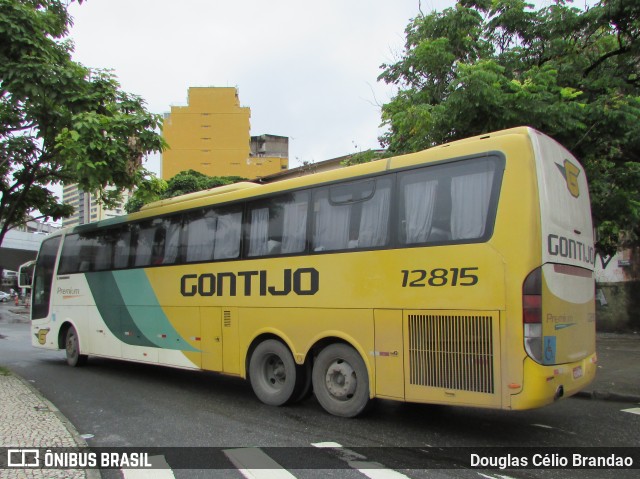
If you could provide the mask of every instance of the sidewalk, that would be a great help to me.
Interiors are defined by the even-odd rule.
[[[596,344],[598,358],[596,378],[587,388],[578,394],[578,396],[601,400],[610,400],[623,402],[640,403],[640,334],[627,333],[623,334],[607,333],[598,333]]]
[[[87,447],[86,443],[72,425],[52,403],[47,400],[29,383],[0,367],[0,448],[7,447],[18,448]],[[5,463],[8,459],[3,452],[0,456],[0,479],[18,479],[27,478],[40,479],[59,478],[69,479],[100,478],[99,471],[72,469],[57,470],[53,469],[7,469]],[[15,307],[9,306],[2,309],[0,320],[7,323],[29,323],[28,310],[22,306]]]
[[[45,399],[31,386],[21,379],[13,375],[3,375],[0,369],[0,438],[0,446],[5,447],[9,446],[19,448],[78,447],[87,445],[66,418],[62,415],[54,405]],[[97,477],[95,473],[89,475],[85,470],[69,469],[63,470],[41,469],[0,469],[0,478],[4,479],[33,478],[58,478],[81,479],[89,477]],[[0,461],[0,467],[4,466],[2,457]]]
[[[0,447],[69,447],[86,446],[85,442],[70,423],[57,409],[54,405],[42,397],[36,389],[21,379],[13,375],[3,375],[4,370],[0,369]],[[585,390],[579,393],[578,397],[599,400],[608,400],[632,403],[640,403],[640,334],[623,334],[599,333],[597,338],[598,370],[595,381]],[[0,479],[35,478],[96,478],[100,475],[94,470],[76,470],[2,469],[2,459],[0,455]],[[2,322],[28,322],[28,318],[23,308],[3,308]]]

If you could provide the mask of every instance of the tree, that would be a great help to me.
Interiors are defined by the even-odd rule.
[[[382,108],[382,121],[389,129],[380,142],[394,153],[417,151],[437,144],[514,126],[529,125],[550,135],[573,152],[585,166],[589,178],[594,219],[599,235],[597,246],[603,255],[615,252],[623,232],[637,244],[640,233],[640,30],[640,4],[635,0],[604,0],[586,11],[572,7],[569,1],[556,0],[549,6],[536,11],[523,0],[463,0],[443,12],[417,16],[407,26],[405,48],[397,62],[383,65],[379,79],[398,87],[398,93]]]
[[[234,176],[216,177],[218,176],[209,176],[191,169],[179,173],[172,178],[167,182],[156,177],[152,177],[142,184],[125,206],[126,213],[132,213],[138,211],[144,205],[153,201],[171,198],[194,192],[200,191],[238,182],[245,180],[245,178]]]
[[[0,243],[9,229],[25,222],[35,211],[54,220],[70,216],[74,210],[70,205],[61,203],[51,190],[49,185],[77,183],[82,190],[93,193],[109,207],[117,201],[122,190],[132,188],[141,182],[147,173],[141,163],[146,154],[163,150],[165,143],[158,132],[162,117],[147,112],[142,98],[122,91],[112,72],[103,70],[92,70],[71,60],[72,44],[64,39],[72,22],[67,10],[67,0],[0,0],[0,192]]]

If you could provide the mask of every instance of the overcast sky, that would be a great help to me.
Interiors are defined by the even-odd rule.
[[[169,113],[171,105],[186,105],[188,87],[238,87],[241,105],[251,108],[251,135],[274,134],[290,137],[290,167],[298,166],[304,161],[316,162],[379,146],[380,105],[389,101],[394,90],[377,80],[381,64],[393,62],[403,50],[405,25],[421,11],[426,13],[453,5],[455,0],[327,0],[312,2],[301,0],[86,0],[82,5],[72,4],[71,12],[75,22],[70,35],[75,44],[74,59],[88,67],[113,69],[124,90],[145,98],[151,113]],[[152,171],[159,172],[159,156],[145,164]],[[549,4],[542,0],[536,4]]]
[[[377,81],[381,64],[393,61],[402,50],[406,24],[419,13],[419,0],[325,0],[312,2],[301,0],[87,0],[81,5],[73,4],[71,8],[74,24],[70,36],[76,45],[74,59],[88,67],[112,69],[125,91],[139,95],[146,100],[150,111],[156,113],[169,112],[172,105],[186,105],[188,87],[238,87],[241,105],[251,107],[251,135],[274,134],[290,137],[290,167],[299,166],[303,160],[316,162],[379,146],[380,105],[388,101],[393,93],[389,86]],[[452,5],[454,1],[422,0],[422,10],[426,12]],[[158,172],[159,158],[149,160],[147,167]]]

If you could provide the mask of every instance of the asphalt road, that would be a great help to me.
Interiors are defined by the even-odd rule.
[[[460,447],[478,448],[492,446],[569,448],[599,446],[639,447],[640,443],[640,416],[622,411],[635,405],[570,398],[538,410],[515,412],[398,403],[379,400],[371,412],[358,419],[342,419],[328,415],[312,397],[295,406],[279,408],[264,405],[255,398],[249,384],[239,379],[213,374],[93,358],[85,368],[66,367],[63,352],[53,352],[32,348],[29,339],[29,324],[0,322],[0,363],[29,381],[66,416],[91,446],[162,447],[212,447],[225,449],[261,448],[271,455],[290,455],[278,461],[299,464],[306,456],[312,465],[316,444],[337,443],[349,449],[333,453],[343,464],[356,459],[361,462],[374,461],[385,467],[374,471],[389,474],[372,477],[407,477],[564,478],[637,477],[637,471],[534,469],[501,471],[484,471],[465,469],[406,470],[402,458],[407,452],[396,448],[409,447],[418,451],[429,448]],[[294,477],[364,477],[353,463],[343,469],[306,469],[291,471]],[[173,471],[176,477],[212,477],[212,471],[178,470]],[[216,477],[243,477],[235,468],[214,471]],[[103,478],[121,477],[117,471],[105,471]],[[365,459],[349,455],[348,450],[362,453]],[[460,462],[452,459],[450,465],[460,466]],[[268,450],[274,446],[286,449]],[[375,447],[372,451],[358,448]]]

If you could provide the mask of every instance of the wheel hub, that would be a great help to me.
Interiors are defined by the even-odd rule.
[[[333,397],[340,400],[347,400],[351,398],[357,389],[357,378],[354,370],[349,363],[342,360],[337,360],[331,364],[327,370],[325,380],[327,388]]]
[[[286,382],[286,371],[285,366],[283,362],[278,356],[272,356],[268,358],[265,364],[265,375],[268,383],[275,387],[279,387]]]

